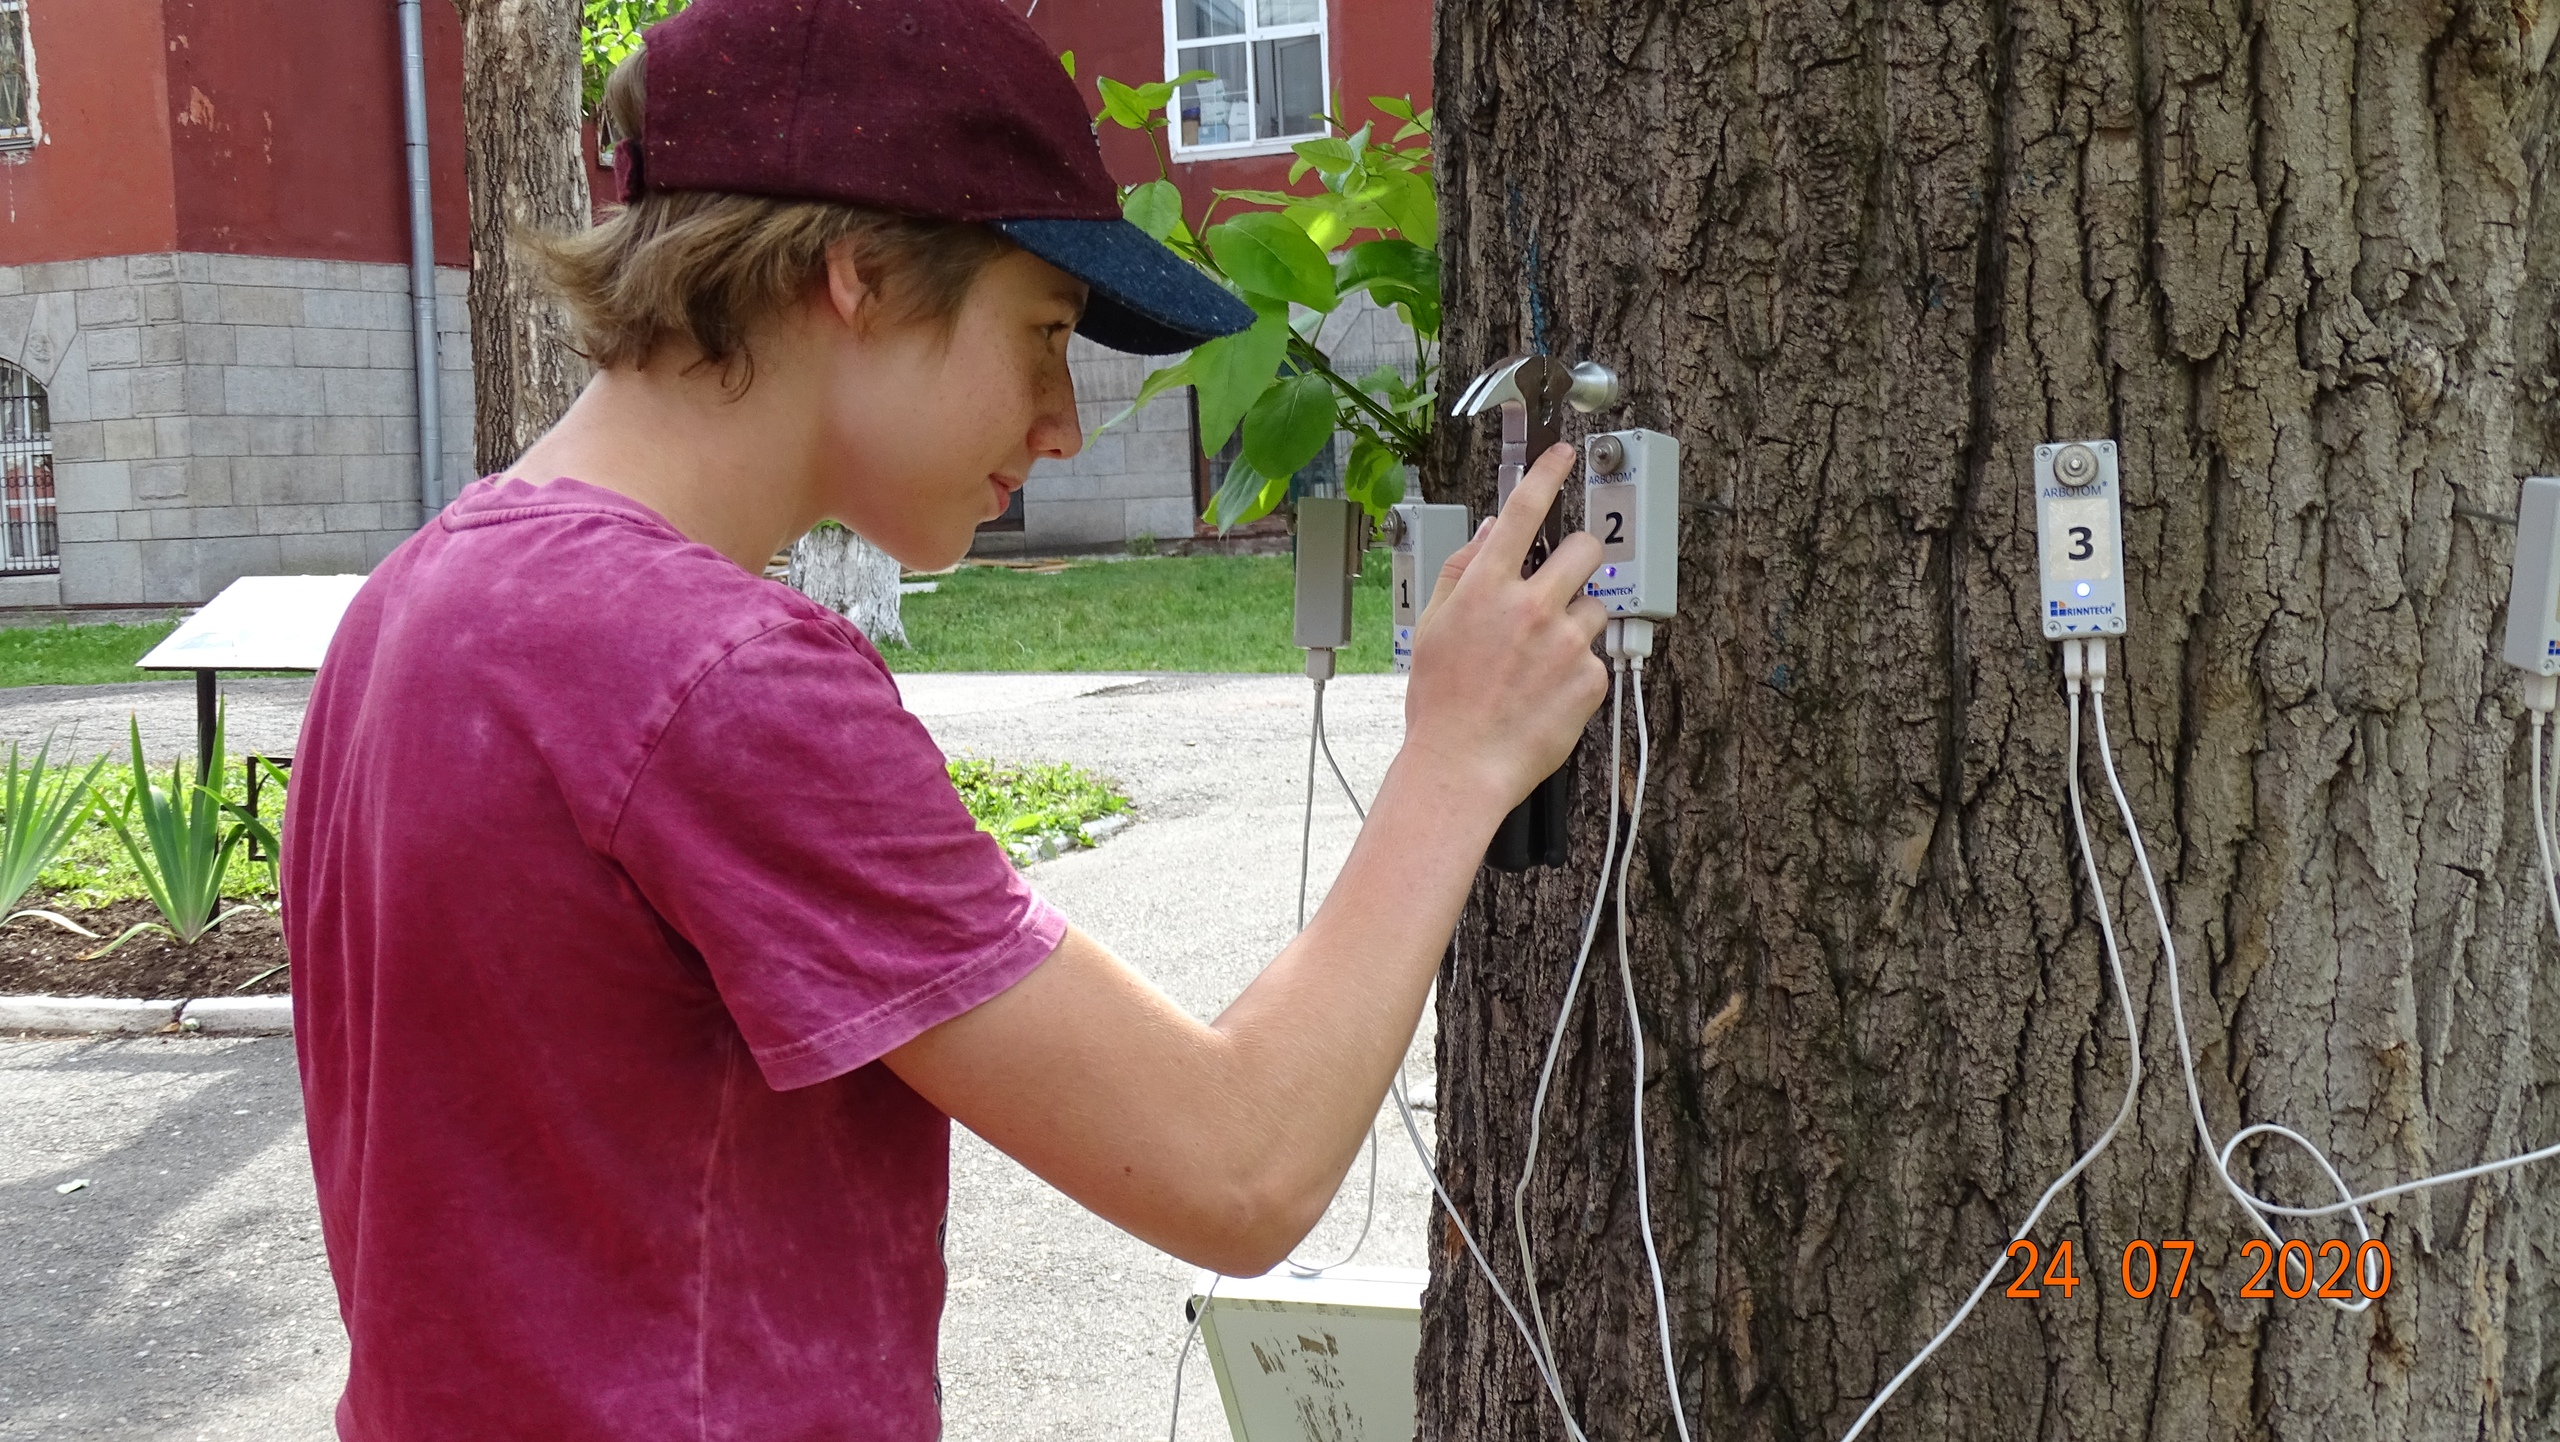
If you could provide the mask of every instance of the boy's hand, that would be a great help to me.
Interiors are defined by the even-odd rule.
[[[1585,531],[1570,533],[1538,571],[1524,578],[1520,573],[1545,516],[1573,465],[1575,448],[1559,443],[1532,465],[1506,504],[1444,567],[1432,600],[1417,625],[1413,668],[1407,694],[1408,748],[1499,796],[1497,815],[1515,805],[1565,760],[1607,692],[1607,668],[1591,649],[1607,619],[1601,605],[1581,593],[1600,560],[1600,543]]]

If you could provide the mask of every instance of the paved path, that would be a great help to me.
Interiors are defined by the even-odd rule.
[[[346,1359],[318,1235],[289,1040],[157,1039],[0,1043],[0,1438],[235,1439],[323,1442]],[[953,755],[1077,761],[1119,779],[1143,820],[1103,846],[1033,868],[1042,891],[1196,1014],[1213,1015],[1287,939],[1294,910],[1309,685],[1299,677],[1006,676],[905,677],[908,701]],[[1148,1437],[1163,1432],[1190,1270],[1087,1214],[965,1132],[956,1136],[943,1367],[951,1442]],[[183,685],[0,691],[0,741],[56,728],[81,750],[122,743],[126,713],[141,708],[148,750],[191,746],[192,689]],[[1387,677],[1346,677],[1332,684],[1326,709],[1338,756],[1364,796],[1374,790],[1401,730],[1401,683]],[[1390,1112],[1381,1122],[1379,1219],[1362,1261],[1422,1266],[1427,1184]],[[228,682],[235,749],[290,740],[306,682]],[[1180,1435],[1206,1442],[1226,1435],[1204,1361],[1193,1354]],[[1338,865],[1355,827],[1337,792],[1318,792],[1317,883]],[[1358,1228],[1362,1198],[1359,1170],[1302,1255],[1334,1257]],[[1427,1036],[1407,1074],[1428,1076]],[[55,1187],[77,1177],[92,1185],[65,1196]]]

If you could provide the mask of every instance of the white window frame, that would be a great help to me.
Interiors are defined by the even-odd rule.
[[[1258,41],[1315,36],[1319,42],[1319,66],[1328,106],[1333,92],[1330,45],[1330,13],[1334,0],[1316,0],[1317,16],[1313,22],[1267,26],[1258,23],[1259,0],[1237,0],[1244,14],[1245,27],[1241,34],[1186,42],[1178,39],[1177,7],[1183,0],[1161,0],[1166,63],[1165,78],[1170,80],[1188,68],[1181,57],[1184,46],[1237,45],[1244,47],[1248,105],[1258,114],[1260,99],[1252,46]],[[1181,136],[1181,95],[1178,91],[1168,104],[1168,145],[1175,159],[1199,160],[1289,153],[1294,145],[1330,133],[1321,129],[1294,135],[1212,145],[1184,145]]]
[[[19,16],[20,58],[24,68],[27,86],[27,125],[23,128],[0,129],[0,152],[34,147],[42,137],[39,98],[40,94],[29,0],[0,0],[0,13],[14,13]]]

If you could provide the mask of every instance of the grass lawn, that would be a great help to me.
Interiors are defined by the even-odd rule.
[[[1288,557],[1201,556],[1078,562],[1057,573],[1029,573],[994,567],[968,567],[937,578],[937,591],[905,597],[901,610],[912,645],[885,652],[894,671],[1124,671],[1295,672],[1303,666],[1303,654],[1290,644],[1292,576]],[[174,629],[175,621],[0,628],[0,687],[184,679],[177,673],[138,673],[132,664]],[[1372,549],[1355,592],[1354,641],[1338,660],[1343,672],[1383,672],[1389,662],[1386,552]]]
[[[45,626],[0,628],[0,688],[44,684],[96,684],[184,678],[175,674],[137,672],[133,664],[175,628],[175,620],[152,623],[71,625],[59,623]]]
[[[975,566],[936,578],[937,591],[905,597],[901,609],[911,646],[883,651],[893,671],[1113,671],[1292,672],[1302,669],[1305,654],[1291,645],[1292,573],[1288,557],[1198,556],[1083,562],[1049,575]],[[1389,665],[1387,553],[1372,549],[1355,592],[1353,645],[1338,658],[1343,672],[1384,672]]]

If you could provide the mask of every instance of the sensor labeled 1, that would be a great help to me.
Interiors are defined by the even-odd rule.
[[[2042,587],[2042,634],[2050,639],[2124,634],[2126,627],[2117,446],[2109,439],[2040,444],[2035,458],[2035,488]]]

